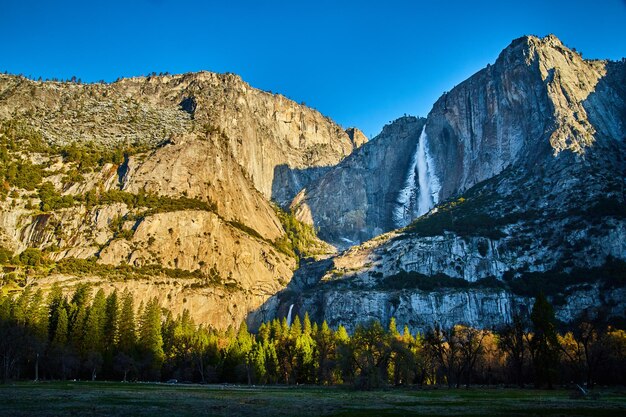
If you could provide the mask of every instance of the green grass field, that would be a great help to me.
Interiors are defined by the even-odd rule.
[[[626,416],[626,389],[601,389],[598,399],[571,399],[569,390],[550,391],[505,389],[442,389],[414,390],[392,389],[381,391],[363,392],[340,388],[300,387],[250,387],[182,385],[91,382],[45,382],[0,385],[0,416],[194,416],[336,416],[508,416]]]

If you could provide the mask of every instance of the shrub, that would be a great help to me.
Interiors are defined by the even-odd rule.
[[[57,191],[51,182],[45,182],[38,188],[38,195],[41,201],[40,208],[43,211],[51,211],[74,206],[76,202],[73,196],[69,195],[63,196]]]
[[[13,257],[13,253],[9,250],[2,246],[0,246],[0,264],[5,264],[10,262]]]
[[[287,212],[274,205],[274,209],[285,231],[285,235],[277,239],[273,242],[276,249],[290,256],[295,256],[299,258],[306,257],[325,252],[325,246],[318,238],[314,228],[310,225],[305,224],[297,220],[291,212]]]
[[[19,256],[19,260],[22,265],[33,266],[37,266],[41,264],[43,260],[43,256],[41,250],[33,248],[28,248],[22,252]]]
[[[509,284],[511,291],[519,295],[528,296],[535,296],[541,292],[549,296],[553,296],[563,293],[566,288],[575,285],[586,284],[600,281],[605,289],[614,288],[618,288],[626,286],[626,262],[609,256],[603,266],[591,268],[574,268],[568,272],[563,271],[563,266],[560,265],[549,271],[543,272],[520,272],[520,277],[516,278],[510,279]]]

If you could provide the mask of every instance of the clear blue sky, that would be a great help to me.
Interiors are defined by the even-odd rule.
[[[202,70],[237,73],[255,87],[281,93],[299,102],[303,101],[344,125],[361,127],[368,136],[377,134],[385,123],[406,113],[425,116],[439,95],[495,59],[500,51],[513,39],[526,34],[545,35],[553,32],[567,45],[581,51],[585,57],[618,59],[626,55],[626,0],[423,1],[332,1],[266,0],[244,1],[229,0],[215,1],[133,0],[121,1],[54,1],[0,0],[0,70],[35,77],[70,78],[73,74],[85,81],[114,80],[118,77],[141,75],[155,71],[177,73]]]

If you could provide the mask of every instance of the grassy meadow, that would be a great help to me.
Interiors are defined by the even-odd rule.
[[[185,416],[299,416],[481,416],[613,416],[626,415],[626,390],[622,388],[599,390],[597,398],[571,399],[572,391],[562,390],[505,389],[491,388],[410,390],[406,389],[393,389],[378,391],[358,391],[337,387],[333,388],[284,386],[260,387],[237,386],[88,382],[44,382],[0,385],[0,416],[7,416]]]

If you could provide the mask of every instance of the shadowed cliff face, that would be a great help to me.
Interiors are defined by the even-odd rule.
[[[410,167],[425,120],[413,117],[404,117],[384,127],[382,132],[375,138],[361,147],[318,180],[313,182],[294,199],[291,206],[299,220],[313,225],[318,228],[320,237],[340,248],[346,248],[398,227],[394,220],[394,213],[401,205],[399,194],[405,185]]]
[[[269,300],[262,309],[265,315],[281,316],[292,303],[294,311],[333,324],[354,324],[376,318],[384,323],[395,317],[399,326],[407,325],[413,330],[424,330],[435,322],[448,325],[459,322],[479,327],[490,327],[510,320],[511,312],[530,303],[537,291],[545,291],[553,300],[559,320],[572,321],[585,311],[592,315],[600,311],[608,317],[623,317],[626,301],[623,277],[626,272],[626,158],[626,62],[586,61],[562,45],[554,36],[544,38],[526,37],[514,41],[492,64],[442,96],[435,104],[426,121],[427,148],[439,186],[439,206],[402,229],[383,234],[324,261],[325,268]],[[349,189],[349,181],[325,177],[307,190],[302,207],[323,187],[328,190]],[[336,167],[337,171],[376,143],[376,139]],[[331,218],[330,225],[341,231],[340,223]],[[386,174],[369,177],[375,183]],[[325,207],[321,201],[313,207]]]
[[[545,38],[525,37],[516,40],[500,54],[494,65],[490,65],[443,95],[435,104],[427,119],[424,135],[427,167],[418,175],[414,161],[423,124],[412,118],[402,118],[385,128],[379,136],[305,188],[291,204],[299,219],[318,227],[323,238],[340,248],[345,248],[397,227],[403,227],[420,214],[408,205],[420,198],[421,188],[433,182],[430,206],[458,195],[478,183],[498,175],[508,167],[519,164],[531,169],[537,164],[548,164],[564,150],[582,156],[601,137],[622,137],[623,85],[620,81],[623,65],[601,61],[587,61],[561,44],[553,35]]]

